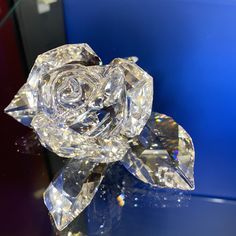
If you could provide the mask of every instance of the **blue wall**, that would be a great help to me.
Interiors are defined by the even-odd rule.
[[[97,1],[85,0],[64,0],[65,21],[67,33],[67,41],[70,43],[87,42],[105,62],[109,62],[112,58],[134,55],[139,57],[139,64],[155,78],[155,93],[154,110],[173,116],[179,123],[183,125],[193,138],[196,149],[196,162],[195,169],[196,189],[194,193],[236,198],[236,108],[235,104],[236,98],[236,1],[225,0],[220,1],[194,0],[179,1],[175,0],[101,0]]]

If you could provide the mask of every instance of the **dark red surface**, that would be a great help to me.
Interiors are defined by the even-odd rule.
[[[24,71],[24,66],[21,60],[19,49],[19,45],[17,40],[13,18],[11,16],[0,29],[0,76],[1,80],[0,93],[0,120],[1,134],[0,138],[1,150],[0,179],[1,194],[0,195],[0,206],[1,211],[0,218],[0,235],[5,236],[25,236],[52,235],[50,224],[46,208],[44,207],[40,192],[47,186],[49,182],[47,170],[43,157],[29,156],[17,153],[14,144],[16,139],[26,134],[30,130],[3,113],[4,108],[8,105],[18,90],[23,84],[26,78]],[[2,19],[9,9],[5,0],[0,0],[0,19]]]

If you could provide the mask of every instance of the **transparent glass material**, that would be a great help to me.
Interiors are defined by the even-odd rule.
[[[2,0],[0,4],[0,30],[1,112],[5,108],[19,89],[24,84],[37,55],[67,43],[89,43],[96,52],[109,64],[115,56],[125,57],[135,54],[141,59],[138,63],[135,57],[129,59],[146,70],[154,79],[154,111],[162,112],[172,115],[196,139],[197,159],[196,171],[197,175],[196,191],[192,192],[162,188],[174,186],[185,189],[194,189],[193,170],[193,147],[187,133],[173,119],[162,114],[156,114],[142,132],[128,145],[132,147],[122,160],[113,164],[106,164],[98,168],[91,163],[82,163],[86,167],[83,175],[64,169],[68,166],[75,164],[74,172],[81,163],[77,160],[71,163],[45,149],[41,145],[35,132],[25,136],[29,131],[6,116],[1,116],[1,188],[1,224],[0,235],[17,236],[21,235],[44,236],[131,236],[200,236],[236,236],[235,220],[236,216],[235,186],[234,129],[235,112],[232,108],[235,95],[235,64],[235,30],[232,22],[235,22],[235,3],[230,0],[198,0],[193,3],[174,1],[113,1],[106,0],[94,2],[91,8],[91,1],[21,0],[8,1]],[[88,198],[83,201],[80,214],[65,219],[74,219],[65,229],[59,232],[43,201],[43,193],[48,189],[63,189],[64,185],[63,175],[68,177],[65,186],[65,191],[69,200],[77,206],[81,199],[75,199],[86,189]],[[35,104],[35,98],[30,95],[28,86],[24,86],[20,92],[22,96],[16,100],[22,109],[14,110],[19,116],[24,109],[23,115],[17,118],[28,126],[34,114],[25,104],[29,101]],[[143,125],[138,118],[132,120],[126,119],[125,125],[119,129],[130,137],[135,133],[135,128]],[[95,55],[92,60],[82,64],[98,65],[101,59]],[[80,93],[80,88],[71,80],[66,83]],[[123,69],[132,83],[129,66],[123,65]],[[97,120],[90,119],[89,125],[100,120],[104,116],[103,109]],[[42,119],[35,119],[36,128],[40,129]],[[116,66],[124,61],[118,58],[111,63]],[[156,124],[162,122],[161,133],[157,133]],[[87,127],[71,124],[75,131]],[[143,91],[130,95],[138,100]],[[67,70],[76,71],[76,66],[72,63]],[[116,119],[108,119],[113,130]],[[173,125],[171,130],[165,129],[167,123]],[[231,114],[226,116],[217,115],[220,107],[222,114]],[[122,114],[119,103],[115,110]],[[57,146],[61,140],[59,138],[52,144]],[[49,209],[53,212],[52,204],[47,202]],[[68,97],[63,97],[62,102],[66,104]],[[47,88],[47,82],[41,86]],[[43,102],[50,102],[48,97]],[[136,113],[138,105],[132,112]],[[44,125],[44,131],[49,127]]]

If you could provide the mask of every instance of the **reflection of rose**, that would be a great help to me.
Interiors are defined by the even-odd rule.
[[[60,156],[80,158],[87,157],[103,162],[108,162],[118,160],[122,158],[128,149],[128,138],[133,137],[139,134],[150,116],[152,101],[152,78],[132,61],[123,59],[115,59],[108,65],[102,66],[99,58],[86,43],[79,45],[67,45],[54,49],[39,56],[30,74],[27,82],[21,90],[18,96],[27,95],[27,114],[27,118],[32,119],[30,125],[34,128],[38,135],[42,144],[47,147]],[[24,113],[16,118],[22,122]]]

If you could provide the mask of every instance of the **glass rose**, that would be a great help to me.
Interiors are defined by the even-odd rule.
[[[11,103],[6,109],[7,112],[21,122],[32,127],[38,135],[42,144],[60,156],[70,158],[89,158],[101,162],[109,162],[119,160],[124,156],[128,148],[127,139],[136,136],[141,132],[151,113],[153,92],[153,78],[140,68],[134,61],[126,59],[115,59],[109,64],[103,66],[101,60],[87,44],[74,44],[62,46],[42,54],[38,56],[27,81],[16,96],[18,98],[16,102]],[[20,107],[17,103],[23,103]]]
[[[44,53],[38,56],[25,85],[21,88],[5,111],[20,122],[34,129],[43,145],[58,155],[71,159],[63,168],[56,178],[51,182],[44,194],[44,202],[53,218],[57,229],[62,230],[69,224],[89,205],[103,180],[107,170],[117,161],[122,165],[134,176],[141,181],[154,187],[165,188],[174,188],[186,190],[194,190],[194,149],[192,140],[188,133],[170,117],[156,112],[151,113],[153,93],[153,78],[138,66],[135,58],[122,59],[117,57],[107,65],[103,65],[100,59],[87,44],[75,44],[62,46]]]

